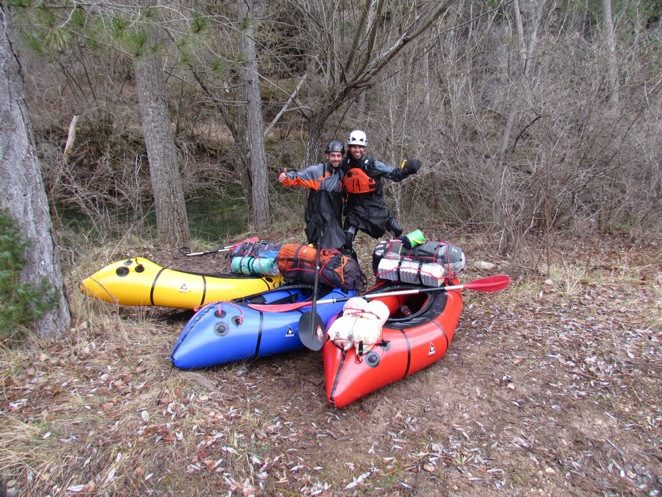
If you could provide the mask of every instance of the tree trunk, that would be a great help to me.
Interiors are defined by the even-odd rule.
[[[428,50],[424,48],[425,52],[424,51],[422,62],[422,66],[424,89],[424,100],[423,98],[425,113],[425,118],[428,125],[430,128],[432,125],[431,102],[431,80],[430,75],[429,52]]]
[[[256,230],[262,230],[268,227],[271,221],[270,216],[268,180],[264,139],[260,89],[256,49],[253,25],[256,14],[257,1],[253,0],[238,0],[237,4],[239,21],[242,29],[241,34],[242,50],[246,61],[244,65],[244,82],[245,94],[248,104],[248,112],[249,144],[251,160],[252,195],[252,203],[251,210],[253,225]]]
[[[64,291],[64,284],[57,252],[53,237],[51,220],[39,163],[35,154],[35,146],[25,100],[25,91],[21,69],[12,41],[12,31],[9,13],[4,4],[0,4],[0,181],[2,187],[0,194],[0,208],[6,209],[17,222],[26,239],[32,244],[26,255],[27,262],[21,275],[22,282],[38,286],[45,278],[59,295],[57,307],[43,315],[35,324],[37,332],[44,334],[51,334],[66,331],[70,325],[70,315]]]
[[[186,244],[190,238],[190,234],[181,177],[178,167],[177,156],[172,132],[169,112],[165,98],[161,59],[155,51],[159,48],[157,27],[147,25],[150,41],[146,51],[135,58],[134,65],[144,137],[147,150],[152,188],[154,197],[158,238],[169,245],[178,246]]]
[[[610,97],[611,110],[614,115],[618,112],[620,97],[620,92],[618,72],[618,66],[616,50],[616,41],[612,16],[612,4],[611,0],[602,0],[603,14],[603,20],[608,52],[609,83],[611,92]]]

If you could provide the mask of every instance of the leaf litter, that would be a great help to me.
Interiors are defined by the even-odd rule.
[[[465,293],[465,310],[447,356],[429,368],[358,401],[342,411],[326,407],[322,377],[320,356],[305,352],[199,371],[176,371],[169,363],[169,351],[187,316],[170,311],[121,309],[113,314],[101,306],[82,316],[70,335],[55,341],[33,337],[21,348],[0,348],[2,399],[0,403],[0,469],[11,496],[122,495],[350,496],[485,495],[661,496],[662,481],[661,452],[661,256],[656,246],[623,249],[621,239],[555,249],[562,262],[551,280],[490,256],[487,244],[463,244],[467,253],[495,264],[498,271],[524,274],[505,292],[494,295]],[[464,281],[484,276],[479,269],[469,269]]]

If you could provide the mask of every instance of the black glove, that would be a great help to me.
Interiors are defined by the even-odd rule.
[[[420,169],[422,165],[419,159],[407,159],[405,162],[404,171],[409,175],[411,175],[417,173],[419,169]]]
[[[411,242],[407,236],[403,235],[400,236],[396,238],[396,239],[401,241],[403,246],[408,249],[411,249],[412,247]]]

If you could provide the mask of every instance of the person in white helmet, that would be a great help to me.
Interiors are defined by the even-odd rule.
[[[396,237],[401,236],[403,231],[401,225],[388,209],[384,200],[382,179],[387,178],[392,181],[399,182],[418,171],[422,163],[416,159],[406,159],[400,168],[390,166],[365,154],[368,143],[366,133],[360,130],[354,130],[349,135],[347,142],[348,151],[341,166],[344,172],[343,181],[343,189],[346,194],[345,217],[344,223],[345,237],[344,249],[350,254],[354,254],[353,243],[357,230],[361,230],[373,238],[380,238],[388,229]]]
[[[327,145],[325,150],[327,161],[309,166],[300,171],[282,171],[277,179],[284,187],[300,186],[310,189],[305,214],[307,243],[323,248],[342,248],[345,243],[345,237],[342,227],[342,214],[343,202],[341,181],[343,172],[340,166],[345,151],[343,142],[339,140],[331,140]]]

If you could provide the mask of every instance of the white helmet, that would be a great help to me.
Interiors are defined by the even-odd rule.
[[[353,130],[349,135],[347,143],[347,146],[354,145],[359,145],[367,148],[368,141],[367,143],[367,137],[364,131],[358,130]]]

